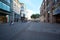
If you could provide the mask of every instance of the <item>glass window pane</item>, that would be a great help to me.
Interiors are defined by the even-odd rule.
[[[0,8],[2,8],[2,3],[0,1]]]
[[[7,5],[1,2],[0,3],[0,8],[7,11],[10,11],[10,7]]]
[[[10,0],[4,0],[7,1],[9,4],[10,2]]]

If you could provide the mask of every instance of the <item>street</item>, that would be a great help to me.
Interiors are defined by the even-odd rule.
[[[5,24],[0,24],[0,40],[60,40],[60,24],[53,24],[47,23],[35,22],[27,21],[29,22],[25,22],[21,23],[23,22],[14,23],[13,25]]]

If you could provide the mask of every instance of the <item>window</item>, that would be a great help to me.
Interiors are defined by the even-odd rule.
[[[50,4],[47,5],[47,9],[49,12],[50,8]]]
[[[55,9],[53,11],[54,14],[60,14],[60,6]]]
[[[7,10],[5,11],[10,11],[10,7],[7,5],[1,2],[0,3],[0,9]]]
[[[46,0],[45,1],[46,3]]]
[[[55,0],[55,4],[57,1],[58,0]]]
[[[47,1],[47,5],[49,5],[50,1],[48,0]]]
[[[43,4],[44,6],[44,1]]]
[[[57,0],[54,1],[57,2]]]
[[[24,10],[24,7],[22,5],[21,10]]]
[[[57,2],[60,2],[60,0],[57,0]]]
[[[53,4],[54,6],[57,2],[57,0],[53,0]]]
[[[9,4],[10,2],[10,0],[4,0],[7,1]]]

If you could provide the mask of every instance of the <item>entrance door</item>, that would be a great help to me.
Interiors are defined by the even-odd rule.
[[[3,21],[2,16],[0,16],[0,23],[4,22]]]
[[[57,15],[56,18],[56,22],[59,23],[60,23],[60,15]]]

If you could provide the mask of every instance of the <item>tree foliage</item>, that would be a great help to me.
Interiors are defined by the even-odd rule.
[[[31,18],[37,19],[35,18],[39,18],[40,14],[33,14],[32,13]]]

